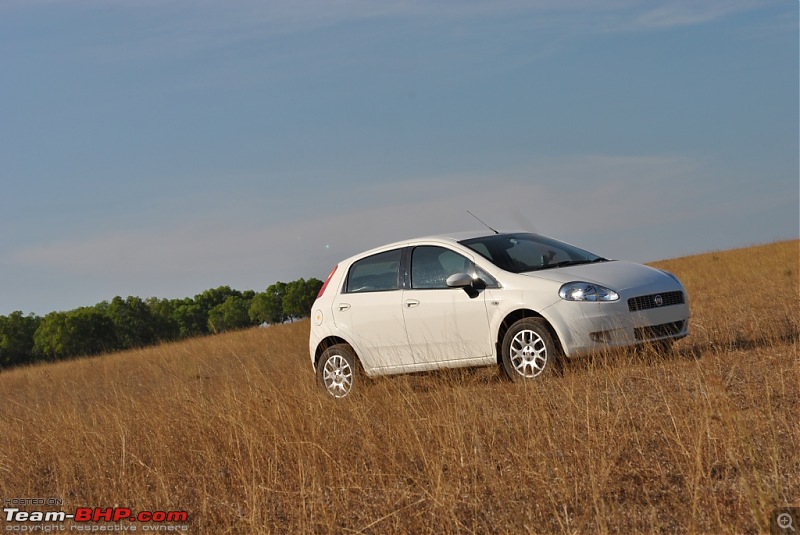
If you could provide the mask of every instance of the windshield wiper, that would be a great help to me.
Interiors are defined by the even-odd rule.
[[[600,257],[593,260],[583,259],[585,260],[567,260],[545,265],[534,267],[530,267],[520,271],[514,271],[511,269],[506,269],[515,273],[521,273],[545,270],[578,265],[584,265],[593,263],[606,262],[611,261],[608,259]]]
[[[593,260],[567,260],[554,263],[543,266],[538,269],[551,269],[571,266],[588,264],[600,262],[605,262],[609,260],[601,257]]]
[[[592,263],[594,261],[588,260],[568,260],[564,261],[561,261],[554,264],[551,264],[545,267],[552,268],[557,268],[576,265],[580,265]]]

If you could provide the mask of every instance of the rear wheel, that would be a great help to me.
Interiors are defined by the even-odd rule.
[[[320,388],[333,398],[343,398],[351,394],[356,388],[358,373],[356,356],[351,347],[343,343],[326,348],[318,361],[316,372],[317,383]]]
[[[544,321],[539,318],[524,318],[516,322],[509,328],[504,337],[501,348],[501,367],[507,377],[513,381],[518,381],[526,379],[534,379],[555,369],[560,366],[560,350],[550,333]]]

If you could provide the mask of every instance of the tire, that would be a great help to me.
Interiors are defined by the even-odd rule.
[[[561,370],[560,348],[554,340],[544,320],[537,318],[524,318],[514,323],[505,334],[503,340],[501,348],[501,367],[506,376],[513,381],[518,381],[534,379],[552,372]]]
[[[316,373],[317,385],[328,395],[336,399],[340,399],[352,394],[359,381],[359,372],[357,358],[351,347],[346,344],[336,344],[324,350],[317,364]]]

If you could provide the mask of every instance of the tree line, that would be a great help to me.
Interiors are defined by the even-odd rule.
[[[176,299],[142,298],[131,296],[124,298],[118,296],[89,307],[82,307],[65,312],[52,312],[42,317],[34,314],[25,315],[19,310],[5,316],[0,315],[0,367],[8,367],[36,361],[52,361],[107,352],[143,347],[161,342],[175,341],[197,336],[235,330],[257,325],[282,323],[308,316],[322,282],[314,277],[307,280],[302,278],[288,283],[276,282],[263,292],[247,291],[242,292],[225,286],[207,290],[193,298]]]

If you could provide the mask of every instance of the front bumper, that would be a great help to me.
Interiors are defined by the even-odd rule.
[[[689,306],[687,302],[631,311],[628,302],[629,296],[621,295],[619,301],[609,302],[575,302],[563,300],[546,309],[547,317],[559,336],[564,351],[567,357],[611,348],[631,346],[651,341],[682,338],[688,335]]]

